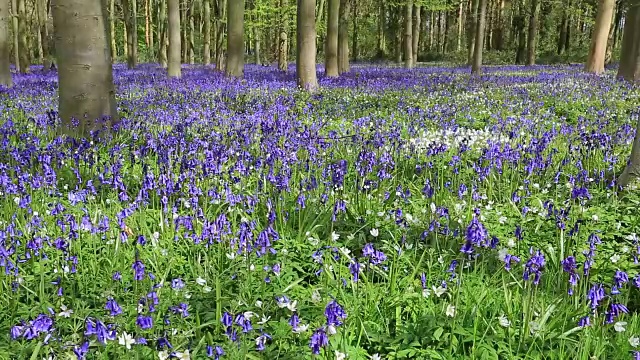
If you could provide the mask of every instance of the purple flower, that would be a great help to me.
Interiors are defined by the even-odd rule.
[[[113,298],[109,298],[105,306],[105,309],[110,312],[110,316],[116,316],[122,313],[122,309],[118,304]]]
[[[88,318],[85,323],[85,336],[95,335],[99,343],[104,344],[108,341],[115,340],[116,336],[116,332],[113,328],[113,325],[105,325],[101,320],[97,319]]]
[[[577,283],[579,279],[579,275],[576,273],[577,265],[576,261],[574,256],[569,256],[561,262],[563,270],[569,274],[569,279],[570,287],[568,291],[568,295],[573,295],[573,290]]]
[[[138,281],[140,281],[144,279],[145,271],[145,267],[141,260],[136,260],[132,266],[132,268],[134,272],[134,279]]]
[[[342,320],[347,319],[347,314],[339,304],[335,300],[331,300],[328,304],[325,309],[325,316],[327,321],[327,325],[339,326],[342,325]]]
[[[271,337],[270,335],[266,333],[262,333],[257,339],[256,337],[256,350],[259,351],[264,351],[266,348],[266,344],[267,340],[271,339]]]
[[[222,347],[218,346],[213,347],[213,346],[208,345],[207,348],[207,356],[210,357],[214,357],[214,360],[219,360],[221,356],[225,355],[224,349]]]
[[[599,305],[601,301],[605,298],[605,292],[603,287],[602,284],[595,284],[589,291],[587,297],[587,299],[592,309],[596,309]]]
[[[542,272],[541,270],[545,264],[545,258],[543,253],[538,249],[534,254],[531,248],[530,252],[532,256],[525,265],[525,270],[523,274],[523,279],[526,281],[530,279],[531,275],[533,275],[533,284],[538,286]]]
[[[85,342],[80,346],[75,346],[73,350],[73,351],[76,356],[78,360],[84,360],[89,348],[89,342]]]
[[[138,315],[136,322],[137,326],[144,330],[151,329],[153,326],[153,320],[152,318],[148,316]]]
[[[309,345],[312,351],[312,354],[317,355],[320,353],[320,349],[327,346],[329,342],[328,336],[323,328],[319,328],[312,334]]]

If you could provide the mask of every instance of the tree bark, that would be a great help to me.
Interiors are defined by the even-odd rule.
[[[190,7],[188,10],[188,30],[187,28],[188,34],[188,39],[187,37],[188,45],[188,64],[195,64],[195,53],[194,49],[195,41],[195,31],[194,8],[194,3],[192,2]]]
[[[338,41],[338,70],[340,74],[350,71],[349,56],[349,32],[348,25],[349,27],[350,0],[340,0],[339,18]]]
[[[13,36],[13,60],[17,71],[19,72],[21,71],[20,66],[20,56],[19,52],[20,44],[19,46],[18,15],[17,11],[18,7],[17,4],[17,0],[11,0],[11,17]]]
[[[227,25],[228,26],[226,76],[233,77],[239,78],[243,77],[244,69],[244,18],[245,0],[229,0],[227,4]]]
[[[123,9],[125,21],[126,35],[126,45],[128,49],[127,54],[127,65],[130,70],[137,66],[137,21],[136,0],[121,0],[121,2]]]
[[[468,65],[472,65],[475,52],[475,36],[477,25],[478,13],[480,0],[471,0],[470,13],[468,17],[468,30],[467,28],[468,36],[467,40],[468,44],[468,55],[467,53],[468,61]]]
[[[352,0],[352,10],[353,12],[352,17],[352,21],[353,29],[352,36],[351,57],[354,62],[358,60],[358,20],[357,9],[358,0]]]
[[[325,57],[325,75],[328,77],[336,77],[339,75],[338,66],[338,40],[339,22],[340,0],[329,0],[328,3],[327,30]]]
[[[480,0],[479,11],[476,29],[475,33],[476,37],[474,49],[474,57],[472,67],[472,75],[480,75],[482,70],[482,56],[484,41],[484,37],[486,17],[487,0]]]
[[[10,63],[11,63],[9,47],[10,42],[9,31],[9,21],[10,17],[9,0],[0,0],[0,86],[9,87],[13,85],[11,72],[10,69]]]
[[[413,0],[407,0],[405,7],[404,20],[404,67],[408,69],[413,68],[413,56],[412,52],[413,48],[412,31],[413,29],[412,24],[412,20]]]
[[[27,23],[27,17],[25,4],[25,0],[18,0],[17,4],[18,6],[18,16],[19,50],[19,54],[20,72],[24,74],[30,73],[30,67],[29,48],[28,43],[27,36],[29,29]]]
[[[158,39],[158,43],[159,47],[158,49],[157,58],[159,63],[162,68],[167,68],[167,51],[168,45],[167,22],[167,15],[166,0],[159,0],[159,13],[157,19]]]
[[[286,32],[283,30],[280,34],[278,50],[278,67],[281,72],[286,72],[288,68],[288,37]]]
[[[107,10],[105,1],[67,0],[52,0],[52,7],[58,63],[59,95],[59,115],[62,121],[62,131],[74,136],[86,137],[93,131],[107,129],[118,122],[110,54],[108,50]]]
[[[116,31],[115,22],[116,15],[115,10],[115,0],[109,0],[109,20],[110,42],[111,58],[113,62],[117,62],[117,49],[116,36],[115,29]]]
[[[297,81],[299,87],[310,92],[317,91],[318,85],[316,71],[316,44],[315,13],[315,0],[298,0],[297,5],[297,55],[296,59]]]
[[[204,22],[203,39],[203,61],[204,65],[209,65],[211,62],[211,49],[210,45],[211,41],[211,15],[210,0],[203,0],[203,13],[204,11],[203,18]]]
[[[538,17],[540,9],[540,5],[539,0],[531,0],[531,12],[529,22],[528,34],[527,45],[527,65],[531,66],[535,64],[536,56],[537,37],[538,21]]]
[[[180,18],[179,0],[167,0],[168,10],[168,36],[169,40],[168,59],[168,76],[177,78],[181,77],[181,53]]]
[[[377,35],[377,51],[376,58],[383,59],[386,55],[385,32],[386,21],[385,17],[386,13],[384,1],[380,1],[379,6],[378,22]]]
[[[587,61],[585,65],[585,71],[590,73],[601,74],[604,70],[607,45],[613,12],[615,4],[615,0],[599,0],[595,26],[592,36],[590,48]]]
[[[626,17],[623,32],[622,46],[621,50],[619,67],[617,76],[631,82],[636,82],[640,81],[640,0],[633,0],[630,4]]]
[[[412,34],[412,65],[415,66],[418,61],[419,38],[421,21],[421,17],[420,15],[421,9],[420,5],[414,5],[413,13]]]

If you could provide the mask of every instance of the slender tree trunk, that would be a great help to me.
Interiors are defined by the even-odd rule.
[[[339,18],[338,39],[338,72],[341,74],[350,71],[349,58],[349,40],[348,33],[350,6],[350,0],[340,0]]]
[[[13,54],[14,58],[13,60],[17,71],[21,73],[20,62],[20,56],[19,52],[20,52],[19,38],[18,15],[18,11],[17,0],[11,0],[11,14],[13,41]]]
[[[313,92],[318,89],[318,85],[316,71],[316,42],[315,13],[315,0],[298,0],[297,5],[297,48],[296,65],[298,86],[308,91]]]
[[[227,54],[226,75],[232,77],[243,78],[244,68],[244,18],[245,0],[231,0],[226,4],[228,5],[227,12],[228,40],[227,38]]]
[[[412,34],[412,57],[413,55],[412,64],[414,67],[418,61],[418,54],[420,35],[421,16],[420,15],[421,9],[420,5],[414,5],[413,13]]]
[[[124,58],[128,61],[129,51],[130,46],[129,43],[129,38],[127,30],[127,24],[126,15],[123,14],[123,28],[122,26],[123,32],[123,54]]]
[[[137,21],[136,0],[121,0],[124,13],[125,21],[126,35],[128,52],[127,50],[127,65],[129,69],[134,69],[137,65]]]
[[[115,7],[115,0],[109,0],[109,23],[110,39],[111,47],[110,45],[111,54],[111,58],[113,62],[117,62],[117,51],[116,36],[115,29],[116,31],[115,20],[116,16]]]
[[[167,0],[168,8],[168,36],[169,40],[168,59],[168,76],[177,78],[181,77],[181,58],[180,54],[181,48],[180,23],[180,17],[179,0]]]
[[[195,64],[195,53],[194,49],[195,41],[195,31],[194,8],[194,4],[192,3],[188,11],[189,26],[188,29],[188,64]]]
[[[79,136],[88,136],[90,131],[99,130],[105,127],[109,128],[118,121],[110,55],[108,50],[107,10],[105,1],[67,0],[52,0],[52,9],[54,21],[55,37],[59,69],[58,73],[59,85],[59,113],[63,126],[62,131]]]
[[[480,0],[479,11],[476,30],[475,32],[476,38],[476,43],[474,47],[474,57],[472,67],[472,74],[476,75],[480,75],[482,70],[482,57],[485,27],[486,15],[487,4],[487,0]]]
[[[467,33],[468,31],[467,43],[468,41],[468,64],[472,66],[475,52],[475,34],[477,26],[478,13],[480,0],[471,0],[470,13],[468,19],[469,19]]]
[[[261,65],[262,62],[261,57],[261,32],[258,24],[260,24],[260,15],[257,9],[256,1],[254,1],[255,19],[255,23],[256,23],[253,27],[254,44],[254,48],[255,60],[256,65]]]
[[[155,47],[156,40],[155,38],[153,24],[154,26],[153,12],[154,0],[147,0],[149,5],[148,12],[148,16],[147,21],[149,25],[149,43],[148,48],[151,52],[152,54]]]
[[[352,0],[352,7],[353,13],[352,15],[353,31],[351,52],[353,61],[356,62],[358,59],[358,20],[357,9],[358,0]]]
[[[189,44],[188,37],[188,28],[187,5],[185,0],[179,0],[180,18],[180,22],[181,26],[180,30],[181,36],[181,58],[182,63],[188,63],[189,59],[188,58],[188,48]]]
[[[616,50],[619,40],[619,35],[621,26],[621,22],[623,13],[623,9],[622,2],[617,6],[616,11],[616,13],[614,22],[613,39],[612,50]]]
[[[29,29],[27,23],[27,17],[25,4],[25,0],[18,0],[18,21],[19,43],[19,52],[20,72],[25,74],[30,72],[30,67],[29,48],[28,43],[27,36]]]
[[[328,0],[327,32],[326,40],[325,61],[325,73],[327,77],[336,77],[339,75],[338,68],[338,38],[339,20],[340,0]]]
[[[615,0],[599,0],[597,13],[594,31],[592,35],[592,39],[587,61],[585,65],[585,71],[597,74],[604,72],[605,59],[607,47],[607,41],[609,37],[609,32],[615,4]]]
[[[203,0],[203,7],[204,12],[203,17],[204,17],[203,46],[203,61],[204,65],[209,65],[211,62],[211,50],[210,46],[211,40],[211,17],[210,0]]]
[[[10,68],[11,59],[10,58],[10,53],[9,20],[11,15],[8,0],[0,0],[0,87],[11,87],[13,84]]]
[[[282,31],[280,34],[278,50],[278,69],[283,72],[286,72],[288,68],[288,37],[286,32]]]
[[[462,45],[463,23],[464,23],[463,18],[463,2],[460,2],[458,12],[458,18],[457,25],[458,25],[456,41],[457,40],[456,46],[456,50],[457,52],[461,51]]]
[[[217,35],[216,42],[216,69],[222,71],[225,67],[225,57],[224,46],[226,23],[221,19],[225,19],[227,16],[226,8],[227,10],[227,0],[217,0],[217,27],[216,31]]]
[[[43,22],[42,13],[42,0],[34,0],[35,4],[35,11],[37,26],[37,48],[39,63],[44,65],[44,55],[43,38],[41,30]]]
[[[379,4],[378,24],[377,43],[377,48],[378,46],[376,57],[379,59],[383,59],[386,55],[385,32],[386,23],[385,18],[386,12],[385,8],[385,3],[381,0]],[[339,4],[339,0],[337,0],[338,4]]]
[[[540,9],[540,5],[539,0],[531,0],[531,11],[529,23],[527,49],[527,65],[531,66],[535,64],[536,56],[537,36],[538,20],[538,16]]]
[[[413,68],[413,56],[412,52],[413,48],[412,31],[413,29],[412,24],[412,20],[413,0],[407,0],[405,7],[404,20],[404,67],[408,69]]]
[[[49,71],[52,66],[52,53],[51,55],[52,32],[49,31],[50,27],[49,14],[48,8],[50,3],[46,0],[36,0],[39,5],[39,28],[40,36],[42,40],[42,57],[43,71]]]
[[[167,51],[168,45],[167,22],[167,8],[166,0],[159,0],[159,13],[157,17],[158,22],[156,27],[158,30],[158,42],[159,47],[157,55],[158,62],[162,68],[167,68]]]

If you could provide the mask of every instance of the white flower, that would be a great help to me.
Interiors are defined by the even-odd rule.
[[[594,221],[598,221],[599,219],[598,215],[594,214],[592,217],[593,222]]]
[[[373,355],[372,355],[370,359],[373,360],[382,360],[381,356],[377,353]]]
[[[447,289],[441,286],[436,288],[435,286],[432,286],[433,291],[436,296],[439,297],[445,293],[446,293]]]
[[[379,233],[379,230],[375,228],[374,228],[370,230],[370,234],[374,237],[378,237]]]
[[[631,346],[635,348],[636,347],[640,346],[640,338],[636,337],[637,336],[633,336],[629,338],[628,341]]]
[[[118,341],[118,343],[123,346],[124,346],[129,350],[131,349],[131,345],[135,343],[135,339],[129,334],[125,332],[124,332],[119,336]]]
[[[254,271],[255,269],[255,265],[253,264],[251,264],[249,268],[250,271]]]
[[[63,304],[60,306],[61,312],[57,315],[60,317],[62,317],[69,318],[73,312],[73,310],[69,309]]]
[[[319,241],[320,240],[313,237],[308,237],[308,239],[307,239],[310,243],[313,247],[314,246],[318,245]]]
[[[250,320],[252,317],[257,315],[256,313],[249,311],[247,311],[243,313],[244,317],[248,320]]]
[[[516,243],[515,244],[515,239],[512,238],[508,240],[507,245],[510,249],[511,248],[515,247]]]
[[[616,322],[614,325],[614,330],[617,332],[622,332],[626,331],[625,327],[627,324],[627,322],[621,321],[620,322]]]
[[[208,286],[206,286],[203,288],[203,292],[208,293],[212,291],[212,288]]]
[[[205,286],[206,284],[206,280],[200,277],[199,276],[196,280],[196,283],[201,286]]]
[[[430,296],[431,292],[429,289],[426,288],[422,290],[422,296],[426,298]]]
[[[444,257],[441,255],[440,255],[437,260],[439,264],[444,264]]]
[[[256,307],[261,308],[263,304],[263,302],[259,300],[256,300],[255,305]]]
[[[301,333],[306,332],[308,330],[309,326],[310,325],[306,324],[304,325],[298,325],[295,329],[294,327],[293,332],[298,334]]]
[[[344,353],[342,353],[337,350],[335,350],[335,352],[336,360],[342,360],[346,359],[346,354]]]
[[[294,300],[294,301],[287,303],[286,306],[290,311],[294,312],[296,311],[297,301],[298,300]]]
[[[259,325],[263,325],[267,323],[271,318],[270,316],[266,317],[263,315],[261,319],[262,320],[258,322]]]
[[[174,356],[178,359],[181,360],[190,360],[190,357],[189,350],[185,350],[187,351],[180,353],[182,352],[175,352]]]
[[[500,224],[504,224],[507,220],[508,219],[504,216],[501,216],[498,220]]]
[[[158,244],[159,239],[160,235],[159,232],[154,232],[151,237],[151,242],[153,247],[156,247]]]
[[[236,257],[236,253],[227,253],[226,256],[228,259],[232,260]]]
[[[614,254],[614,255],[610,257],[610,261],[613,263],[617,263],[620,259],[621,258],[620,255],[616,254]]]
[[[534,321],[530,321],[529,323],[530,331],[531,334],[535,334],[537,332],[541,329],[541,325],[538,323]]]
[[[499,260],[504,262],[509,250],[507,248],[503,248],[499,250],[498,255]]]
[[[498,319],[499,320],[499,324],[504,327],[508,327],[512,324],[511,323],[505,315],[501,315]]]
[[[344,247],[340,247],[339,250],[344,256],[345,254],[345,257],[349,258],[350,256],[351,251],[348,248]]]
[[[340,237],[340,235],[334,232],[332,232],[331,237],[332,241],[337,241]]]
[[[431,203],[430,205],[430,209],[432,213],[435,213],[436,211],[436,207],[435,203]]]
[[[311,298],[312,302],[316,303],[321,301],[322,299],[320,294],[318,290],[316,289],[314,289],[312,293]]]
[[[454,306],[450,304],[447,307],[446,311],[446,315],[450,317],[454,317],[456,311],[455,306]]]
[[[169,355],[168,351],[160,351],[158,354],[159,359],[161,360],[165,360],[169,359]]]
[[[337,330],[334,325],[328,325],[327,328],[327,334],[329,335],[333,335],[337,333]]]

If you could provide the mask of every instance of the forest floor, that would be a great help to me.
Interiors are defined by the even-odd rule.
[[[133,71],[116,66],[115,79],[122,122],[110,137],[74,141],[56,136],[56,74],[15,75],[15,88],[0,91],[0,308],[0,358],[181,359],[419,359],[632,359],[640,343],[639,196],[637,189],[618,191],[611,182],[625,165],[639,114],[639,90],[608,75],[584,75],[580,66],[488,67],[482,77],[470,77],[468,68],[422,66],[413,70],[359,65],[338,79],[320,78],[321,91],[312,95],[296,90],[294,69],[285,74],[268,67],[247,65],[244,80],[230,80],[208,67],[184,67],[182,80],[167,80],[164,69],[145,64]]]

